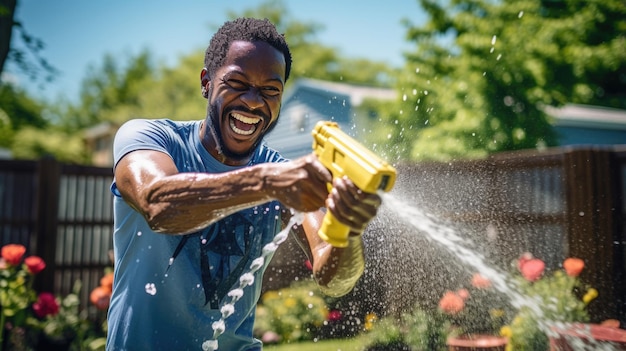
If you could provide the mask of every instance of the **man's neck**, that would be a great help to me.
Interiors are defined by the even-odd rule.
[[[229,166],[242,166],[248,164],[252,156],[247,157],[243,159],[234,159],[230,158],[225,155],[219,142],[218,143],[218,138],[213,126],[205,120],[202,123],[199,131],[200,135],[199,135],[201,142],[203,146],[209,153],[212,156],[217,160],[222,163]]]

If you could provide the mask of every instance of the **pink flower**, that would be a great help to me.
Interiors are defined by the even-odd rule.
[[[464,300],[467,300],[470,296],[470,294],[468,290],[464,288],[457,290],[456,294],[461,298]]]
[[[43,292],[39,294],[38,299],[33,305],[33,310],[36,316],[40,318],[43,318],[49,315],[55,315],[59,313],[59,306],[54,295],[48,292]]]
[[[520,272],[522,268],[521,267],[528,261],[534,258],[531,252],[524,252],[520,257],[517,262],[518,269]]]
[[[462,311],[465,306],[463,298],[456,293],[451,291],[447,291],[444,295],[439,302],[439,307],[443,312],[448,314],[453,315],[457,314]]]
[[[472,278],[471,283],[475,288],[482,289],[487,289],[491,287],[491,281],[487,278],[483,276],[479,273],[475,273]]]
[[[34,275],[40,273],[44,268],[45,270],[46,265],[45,261],[41,258],[37,256],[28,256],[24,261],[25,265],[26,265],[29,272]]]
[[[9,265],[16,266],[20,264],[22,258],[26,251],[26,249],[23,245],[15,244],[9,244],[2,247],[1,251],[1,255],[4,259]]]
[[[539,279],[543,274],[545,267],[545,263],[539,259],[534,258],[527,261],[520,265],[520,271],[523,277],[528,281],[533,282]]]
[[[331,322],[339,321],[342,317],[342,313],[338,310],[331,310],[328,315],[327,320]]]

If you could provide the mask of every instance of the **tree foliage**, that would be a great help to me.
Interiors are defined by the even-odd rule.
[[[14,63],[18,69],[34,80],[43,79],[47,81],[53,80],[54,76],[57,72],[57,69],[47,61],[47,60],[41,53],[45,47],[45,43],[40,39],[28,32],[22,22],[15,18],[15,11],[18,5],[18,0],[0,0],[0,74],[4,71],[5,65],[9,61]]]
[[[339,82],[340,81],[361,84],[384,86],[389,85],[393,70],[387,64],[380,62],[374,62],[360,58],[350,58],[343,56],[339,49],[327,46],[317,41],[316,35],[325,28],[322,24],[311,22],[303,22],[293,17],[284,1],[278,0],[267,0],[255,8],[248,9],[239,13],[233,12],[228,13],[228,18],[247,17],[267,18],[276,25],[278,31],[284,34],[286,38],[293,56],[293,62],[291,82],[303,77]]]
[[[149,118],[168,118],[180,120],[201,119],[206,115],[206,100],[201,96],[200,83],[200,72],[203,66],[204,48],[182,57],[176,66],[168,67],[156,64],[150,50],[145,50],[134,56],[129,57],[123,66],[117,58],[108,54],[100,65],[91,67],[82,84],[79,104],[67,105],[56,110],[57,118],[67,130],[78,130],[90,127],[102,122],[109,122],[118,125],[132,118],[142,117]],[[244,10],[240,13],[228,13],[228,18],[245,17],[267,18],[275,24],[280,32],[285,34],[291,49],[294,63],[289,83],[301,77],[317,78],[327,80],[384,85],[389,83],[392,70],[386,64],[373,62],[363,59],[351,59],[342,57],[336,50],[315,41],[316,32],[322,29],[321,24],[302,22],[291,17],[283,2],[276,0],[271,0],[260,4],[257,8]],[[210,39],[211,33],[207,33],[207,46]]]
[[[626,101],[626,3],[620,0],[500,0],[450,0],[446,1],[419,0],[430,19],[420,27],[407,22],[407,39],[416,44],[415,51],[406,56],[407,64],[397,84],[402,100],[385,114],[389,143],[401,145],[393,151],[398,158],[443,160],[464,157],[481,157],[494,152],[550,146],[558,142],[545,111],[544,106],[560,106],[568,102],[625,108]]]

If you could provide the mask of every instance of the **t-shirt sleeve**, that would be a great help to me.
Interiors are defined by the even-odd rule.
[[[123,124],[118,130],[114,139],[113,148],[114,166],[121,160],[121,158],[130,152],[138,150],[151,150],[160,151],[169,154],[167,147],[168,141],[170,137],[163,125],[154,120],[142,119],[134,119]]]

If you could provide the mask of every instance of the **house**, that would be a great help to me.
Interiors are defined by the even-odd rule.
[[[311,133],[317,122],[323,120],[337,122],[342,131],[354,137],[358,137],[357,127],[368,112],[359,109],[366,99],[385,100],[393,100],[398,93],[391,89],[341,83],[310,79],[299,79],[286,93],[284,98],[280,117],[276,126],[266,138],[268,145],[277,150],[285,157],[292,159],[312,152],[312,138]]]
[[[91,154],[92,165],[103,167],[108,167],[113,165],[113,142],[116,132],[120,125],[115,125],[109,122],[102,122],[84,131],[84,138],[85,146]]]
[[[603,145],[626,144],[626,110],[615,109],[611,108],[587,105],[567,104],[560,108],[554,108],[550,107],[545,110],[554,119],[553,124],[559,138],[559,146],[582,145]]]

